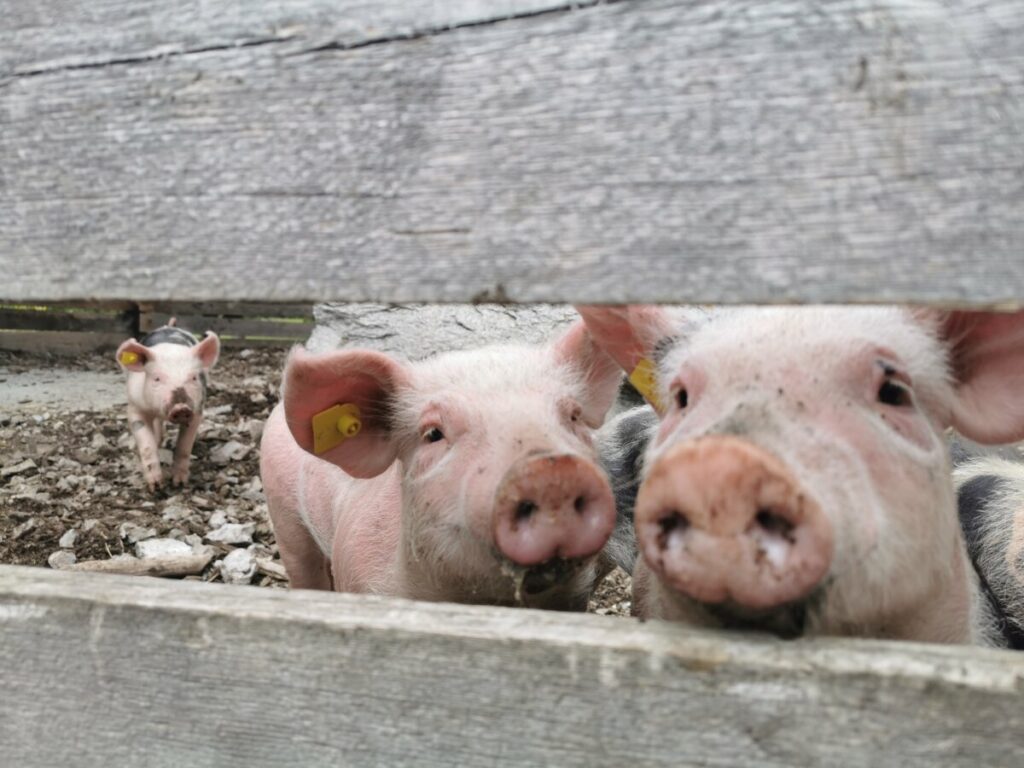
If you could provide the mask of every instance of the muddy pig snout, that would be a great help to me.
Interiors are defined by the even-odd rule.
[[[554,558],[583,558],[597,553],[604,547],[615,526],[615,503],[609,484],[602,472],[591,462],[576,456],[551,454],[519,460],[506,474],[497,490],[494,520],[494,531],[496,544],[501,553],[516,564],[528,566],[544,563]]]
[[[635,513],[638,544],[649,566],[671,587],[702,603],[721,603],[727,601],[749,608],[771,608],[801,599],[813,590],[829,570],[833,549],[833,529],[819,508],[779,459],[747,441],[730,436],[710,436],[674,446],[655,463],[639,491]]]

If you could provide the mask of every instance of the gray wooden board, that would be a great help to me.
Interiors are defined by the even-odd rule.
[[[846,640],[794,641],[693,631],[660,623],[507,609],[430,604],[312,592],[294,592],[0,566],[0,662],[4,682],[0,705],[0,737],[6,765],[277,766],[281,765],[670,766],[1018,766],[1024,761],[1024,656],[1013,652]]]
[[[21,18],[0,49],[32,27],[9,67],[46,68],[66,50],[90,66],[8,76],[0,91],[0,266],[8,277],[0,293],[14,299],[79,298],[431,301],[905,301],[1021,304],[1024,286],[1024,5],[1014,0],[975,2],[840,0],[833,2],[622,2],[487,23],[464,2],[413,40],[393,40],[430,3],[388,4],[379,42],[347,50],[322,48],[348,22],[323,3],[297,3],[292,10],[306,21],[279,43],[223,47],[287,24],[291,6],[274,3],[196,3],[173,24],[141,0],[102,3],[94,25],[94,3],[48,0],[61,12],[32,21],[35,5],[5,0],[1,16]],[[132,58],[167,44],[184,52],[159,59]],[[557,5],[501,3],[503,12]]]

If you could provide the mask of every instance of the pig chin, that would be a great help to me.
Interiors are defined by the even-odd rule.
[[[799,600],[768,609],[753,609],[729,601],[721,603],[701,603],[677,594],[672,596],[683,605],[678,606],[695,622],[704,626],[730,630],[766,632],[784,639],[794,639],[805,636],[820,634],[820,624],[827,597],[827,586],[823,583]]]

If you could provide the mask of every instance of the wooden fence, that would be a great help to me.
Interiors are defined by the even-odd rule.
[[[0,304],[0,350],[33,351],[58,355],[113,350],[127,337],[139,337],[176,317],[180,326],[198,333],[215,331],[227,347],[288,346],[307,339],[313,327],[312,305],[306,304],[231,302],[165,302],[96,301],[52,304]]]
[[[194,301],[429,301],[914,302],[1018,307],[1024,297],[1024,6],[1014,0],[669,1],[422,0],[250,2],[187,0],[159,9],[141,0],[0,0],[0,296],[12,303],[95,300]],[[1007,652],[837,640],[785,642],[591,617],[138,580],[0,567],[0,748],[11,765],[625,765],[1024,765],[1024,657]]]

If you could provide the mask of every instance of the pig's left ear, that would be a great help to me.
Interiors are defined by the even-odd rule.
[[[219,339],[214,332],[208,332],[199,344],[193,348],[193,353],[199,360],[204,370],[208,370],[212,368],[218,360],[220,351],[220,344]]]
[[[582,321],[577,321],[552,345],[558,361],[571,367],[584,379],[582,408],[584,422],[593,428],[601,426],[609,409],[615,400],[623,374],[617,363],[598,346]]]
[[[939,334],[949,348],[956,393],[950,415],[950,424],[963,435],[981,443],[1000,443],[1024,440],[1024,312],[1007,313],[964,311],[955,311],[937,315]]]

